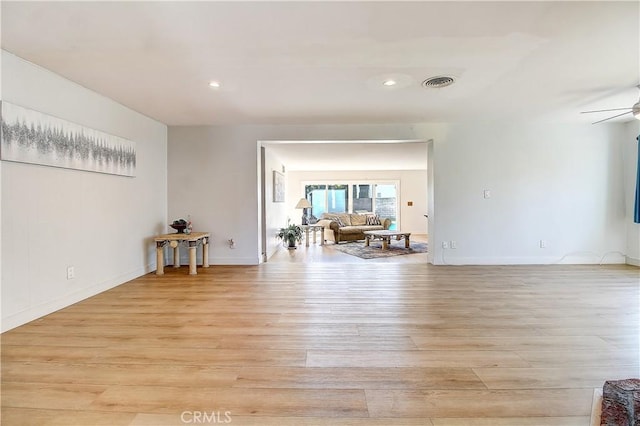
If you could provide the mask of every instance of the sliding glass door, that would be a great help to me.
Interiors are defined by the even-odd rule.
[[[327,211],[330,213],[339,213],[348,211],[349,199],[348,185],[342,184],[337,185],[328,185],[327,200]]]
[[[390,230],[397,230],[397,205],[398,207],[397,189],[395,184],[375,184],[374,212],[380,217],[389,218],[392,220]]]
[[[352,184],[353,192],[353,200],[352,211],[355,213],[369,212],[373,212],[373,184]]]
[[[398,223],[398,214],[399,202],[397,182],[346,182],[344,183],[309,183],[305,185],[305,196],[312,205],[312,214],[318,218],[324,213],[360,213],[373,212],[383,218],[388,218],[392,219],[391,229],[397,229]]]
[[[305,185],[305,197],[310,203],[312,205],[311,214],[317,218],[321,217],[323,213],[327,212],[327,185],[321,184],[317,185]]]

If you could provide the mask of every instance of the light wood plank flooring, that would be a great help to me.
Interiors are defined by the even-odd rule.
[[[2,335],[2,425],[172,425],[225,423],[241,425],[396,425],[589,426],[593,391],[606,380],[640,376],[639,347],[639,268],[624,266],[433,267],[423,263],[353,262],[295,262],[285,252],[283,260],[259,266],[211,266],[192,278],[185,268],[167,268],[164,276],[149,274]],[[302,261],[306,248],[296,254]],[[326,250],[310,247],[308,253]]]
[[[310,242],[310,246],[306,247],[303,242],[295,250],[279,249],[269,260],[270,263],[359,263],[367,264],[378,263],[418,263],[423,264],[427,263],[427,253],[413,253],[415,254],[372,259],[362,259],[352,255],[346,254],[334,249],[335,243],[330,241],[326,245],[322,246]],[[427,243],[427,234],[412,234],[410,238],[411,242]],[[399,241],[393,240],[391,244],[404,247],[404,240]],[[353,244],[364,244],[364,242],[357,242]]]

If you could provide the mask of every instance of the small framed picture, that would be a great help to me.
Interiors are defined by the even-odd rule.
[[[273,170],[273,202],[285,202],[285,182],[284,175],[280,172]]]

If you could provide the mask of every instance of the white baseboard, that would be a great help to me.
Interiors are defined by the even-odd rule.
[[[555,263],[558,259],[556,258],[544,257],[537,257],[533,258],[527,257],[453,257],[449,258],[445,254],[444,259],[441,257],[434,256],[434,265],[454,265],[458,266],[475,265],[542,265]]]
[[[33,306],[27,309],[4,318],[2,320],[1,332],[7,331],[52,313],[110,289],[155,270],[155,263],[146,265],[146,266],[93,285],[80,289],[75,292],[67,294],[57,299]]]
[[[568,255],[561,258],[545,256],[546,257],[450,257],[446,253],[443,260],[443,256],[433,256],[434,265],[540,265],[563,264],[624,264],[626,260],[624,255],[619,254],[612,254],[604,258],[594,255],[576,255],[574,256]]]
[[[223,257],[215,256],[211,257],[211,253],[210,252],[209,263],[211,265],[255,265],[259,264],[259,257]],[[189,264],[189,260],[187,256],[180,255],[180,265],[185,266]],[[199,253],[196,258],[197,265],[201,265],[202,259],[201,255]],[[168,265],[171,265],[173,261],[171,255],[168,260]],[[165,262],[167,262],[167,260],[165,257]],[[165,263],[165,268],[167,264]],[[155,265],[154,268],[155,271]]]
[[[640,259],[627,256],[626,257],[626,264],[640,267]]]
[[[218,257],[214,258],[209,258],[209,265],[258,265],[260,260],[256,257],[227,257],[225,258]]]
[[[592,405],[590,422],[590,426],[601,426],[601,412],[602,408],[603,388],[594,388],[594,392],[592,400]]]
[[[618,253],[614,253],[616,254],[611,254],[604,257],[600,256],[590,255],[585,255],[565,256],[562,260],[553,262],[559,264],[625,264],[625,255]]]

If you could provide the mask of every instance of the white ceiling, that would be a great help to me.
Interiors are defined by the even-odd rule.
[[[289,171],[310,171],[321,170],[326,171],[349,170],[353,171],[368,170],[427,170],[427,144],[423,141],[347,141],[289,142],[284,143],[269,143],[264,145],[269,147],[271,154],[279,158]]]
[[[639,98],[640,66],[640,3],[603,1],[539,2],[380,2],[240,2],[81,2],[0,2],[2,48],[169,125],[258,124],[306,124],[452,122],[470,120],[540,119],[567,122],[589,122],[609,115],[579,115],[580,110],[631,107]],[[444,89],[424,89],[420,82],[435,75],[453,75],[458,82]],[[388,88],[381,84],[391,76],[400,84]],[[219,90],[208,87],[210,79],[222,82]]]

